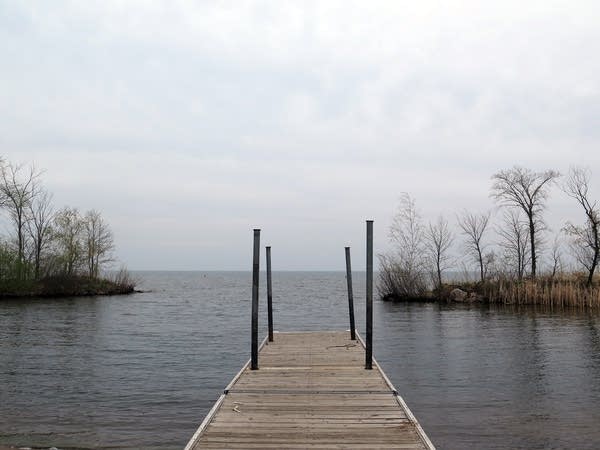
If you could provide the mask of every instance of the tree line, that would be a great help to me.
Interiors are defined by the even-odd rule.
[[[397,211],[392,220],[389,237],[394,250],[380,256],[381,268],[380,293],[384,296],[392,294],[397,297],[418,297],[423,295],[432,283],[439,289],[444,283],[444,272],[451,268],[462,268],[464,272],[476,272],[480,283],[496,280],[535,280],[540,274],[540,261],[541,249],[545,249],[546,261],[544,275],[553,278],[567,270],[567,260],[571,261],[570,271],[584,274],[584,283],[592,287],[600,258],[600,208],[590,193],[591,174],[588,168],[574,167],[564,176],[554,169],[539,172],[517,166],[491,175],[490,196],[501,211],[499,221],[493,225],[491,211],[477,211],[463,210],[456,215],[456,226],[452,227],[448,219],[441,215],[434,221],[424,222],[412,197],[406,193],[402,194]],[[544,220],[548,198],[555,185],[580,206],[581,218],[576,224],[568,220],[549,243],[548,228]],[[457,240],[460,248],[459,257],[451,254]]]
[[[0,159],[0,210],[9,233],[0,236],[0,281],[35,281],[50,277],[61,276],[71,277],[82,276],[97,279],[101,274],[102,269],[113,260],[114,238],[111,229],[100,213],[93,209],[82,213],[76,208],[66,206],[59,209],[54,207],[52,194],[45,189],[41,179],[43,173],[34,167],[10,163]]]

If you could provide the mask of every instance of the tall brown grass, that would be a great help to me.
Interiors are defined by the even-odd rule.
[[[596,284],[589,286],[578,277],[574,275],[558,277],[539,277],[534,280],[516,280],[502,279],[492,282],[488,282],[478,288],[478,292],[483,302],[509,304],[531,304],[555,307],[577,307],[600,308],[600,286]]]

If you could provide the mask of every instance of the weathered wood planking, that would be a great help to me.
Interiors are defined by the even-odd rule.
[[[188,444],[186,450],[214,448],[245,449],[340,449],[435,449],[400,396],[375,361],[373,370],[364,370],[364,345],[361,340],[351,341],[347,332],[297,332],[293,333],[275,333],[273,342],[263,342],[259,355],[259,370],[252,371],[247,364],[226,389]]]

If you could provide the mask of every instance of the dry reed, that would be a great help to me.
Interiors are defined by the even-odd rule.
[[[486,283],[481,288],[480,293],[485,301],[492,303],[515,304],[532,304],[556,307],[581,307],[596,308],[600,307],[600,286],[596,285],[589,286],[574,277],[555,278],[549,277],[541,277],[534,280],[501,280]]]

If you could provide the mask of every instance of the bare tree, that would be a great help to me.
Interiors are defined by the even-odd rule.
[[[388,255],[380,255],[380,287],[382,296],[392,295],[399,298],[404,297],[411,297],[421,295],[427,289],[427,283],[425,279],[426,265],[425,250],[425,228],[412,198],[407,193],[403,193],[400,198],[398,209],[392,220],[392,224],[390,228],[390,240],[394,247],[393,253]]]
[[[493,250],[491,250],[486,252],[483,256],[484,275],[484,279],[488,279],[492,276],[496,275],[498,271],[498,264],[496,252]]]
[[[491,195],[498,203],[519,208],[524,211],[528,222],[530,252],[531,256],[531,276],[535,279],[537,266],[536,241],[538,237],[536,233],[543,225],[542,215],[549,192],[549,188],[560,175],[557,171],[549,170],[542,172],[534,172],[528,169],[515,166],[511,169],[498,172],[492,176],[493,183]]]
[[[468,255],[472,257],[474,261],[478,264],[480,273],[480,281],[485,282],[485,275],[484,260],[485,246],[483,238],[488,226],[491,213],[473,214],[465,210],[457,219],[461,232],[465,238],[464,244]]]
[[[32,240],[33,248],[34,271],[35,279],[40,279],[42,255],[45,249],[49,246],[52,236],[52,224],[54,217],[52,202],[52,195],[41,187],[35,186],[36,195],[29,204],[27,212],[28,218],[27,225],[27,229]]]
[[[39,280],[45,276],[60,275],[70,277],[86,274],[94,278],[98,277],[103,265],[113,260],[114,240],[112,232],[100,213],[94,210],[87,212],[83,218],[77,209],[66,207],[54,214],[52,203],[52,195],[46,191],[38,180],[41,174],[32,166],[13,165],[7,162],[0,155],[0,212],[7,215],[6,220],[10,227],[9,237],[0,236],[0,281],[22,281]],[[16,283],[19,288],[31,289],[29,283]]]
[[[425,231],[420,214],[416,208],[415,202],[408,193],[403,193],[400,199],[400,203],[396,213],[392,220],[392,224],[390,228],[390,239],[394,245],[398,257],[407,271],[411,273],[423,272],[425,268],[424,247]]]
[[[102,264],[112,261],[112,257],[111,253],[114,248],[114,242],[113,235],[108,225],[103,219],[99,212],[92,210],[87,212],[84,218],[85,238],[85,251],[87,258],[88,275],[92,278],[97,278],[99,274],[99,270]]]
[[[69,276],[76,274],[82,262],[83,256],[82,233],[84,225],[78,210],[74,208],[65,207],[56,214],[53,221],[55,242],[58,248],[59,256],[62,266],[62,273]]]
[[[2,198],[4,207],[8,210],[9,215],[14,227],[17,247],[17,276],[20,280],[23,276],[24,259],[27,235],[26,232],[26,225],[28,218],[27,211],[33,200],[36,194],[34,187],[39,174],[32,165],[27,172],[23,171],[23,166],[10,164],[2,165],[0,171],[0,195]]]
[[[505,258],[519,280],[523,278],[525,274],[527,265],[530,261],[529,244],[529,234],[527,224],[523,221],[519,210],[512,208],[504,213],[503,224],[497,228],[497,232],[501,239],[499,245],[504,251]]]
[[[556,274],[563,271],[562,243],[560,238],[558,234],[557,234],[554,239],[551,252],[552,264],[551,274],[551,278],[555,278]]]
[[[425,234],[425,247],[430,260],[435,269],[436,277],[436,284],[439,289],[442,285],[442,272],[448,268],[450,263],[450,257],[448,252],[454,240],[453,233],[449,230],[447,221],[440,215],[435,223],[429,223]]]
[[[573,198],[583,207],[586,218],[585,226],[579,226],[569,223],[564,227],[565,232],[573,238],[572,247],[574,251],[574,255],[578,262],[585,267],[588,272],[587,284],[591,285],[593,281],[593,277],[599,261],[600,255],[600,241],[599,237],[600,221],[600,209],[597,205],[597,201],[591,201],[589,197],[589,185],[590,173],[588,169],[578,167],[570,168],[569,174],[563,188],[566,193]]]

